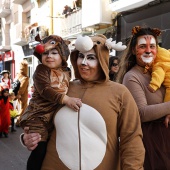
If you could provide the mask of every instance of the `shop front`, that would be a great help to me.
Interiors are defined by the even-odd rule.
[[[164,0],[160,1],[155,1],[151,2],[144,6],[130,11],[126,11],[122,12],[120,16],[118,17],[117,40],[118,41],[122,41],[127,44],[128,41],[131,35],[131,31],[134,26],[147,26],[153,28],[159,28],[162,32],[161,36],[159,36],[159,45],[165,48],[170,49],[170,22],[168,22],[170,17],[170,0]]]
[[[1,52],[0,55],[0,71],[5,70],[6,70],[10,71],[11,75],[11,79],[13,80],[15,76],[15,67],[14,52],[12,51],[8,51],[4,52]]]

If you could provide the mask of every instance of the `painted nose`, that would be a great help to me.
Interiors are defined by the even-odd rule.
[[[151,53],[151,50],[149,46],[147,46],[146,49],[145,53],[148,55]]]
[[[51,55],[52,54],[48,53],[47,57],[51,57]]]
[[[82,62],[83,65],[87,65],[87,58],[85,56]]]
[[[152,52],[146,52],[147,56],[148,55]]]

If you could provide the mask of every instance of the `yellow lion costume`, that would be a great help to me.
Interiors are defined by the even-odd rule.
[[[152,71],[152,77],[149,85],[149,89],[153,89],[150,91],[155,92],[159,87],[160,89],[161,84],[163,83],[163,84],[166,88],[166,92],[164,100],[164,102],[170,101],[170,50],[165,49],[158,46],[158,49],[157,56],[153,64]]]

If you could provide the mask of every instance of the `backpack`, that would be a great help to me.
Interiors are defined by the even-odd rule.
[[[19,79],[18,79],[12,83],[12,89],[15,95],[16,97],[20,88],[21,82],[20,83]]]

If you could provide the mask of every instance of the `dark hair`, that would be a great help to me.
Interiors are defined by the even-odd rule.
[[[109,79],[112,81],[116,81],[117,73],[113,73],[111,72],[111,68],[113,64],[113,63],[116,59],[117,60],[119,65],[120,60],[118,56],[110,56],[109,61]]]
[[[119,64],[120,60],[118,56],[110,56],[109,61],[109,70],[111,70],[112,65],[115,59],[116,60],[117,60]]]
[[[155,38],[156,42],[157,46],[158,45],[157,34],[155,31],[156,30],[149,27],[140,27],[140,28],[137,32],[133,33],[133,31],[132,34],[133,34],[127,46],[127,49],[126,49],[121,57],[120,67],[119,72],[117,76],[117,80],[116,81],[120,83],[122,83],[123,79],[124,76],[126,72],[127,72],[133,67],[136,65],[136,56],[137,55],[133,54],[133,51],[137,43],[138,36],[139,37],[145,35],[151,35]],[[135,28],[131,29],[133,30]]]

